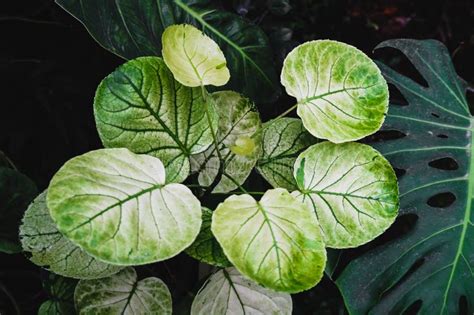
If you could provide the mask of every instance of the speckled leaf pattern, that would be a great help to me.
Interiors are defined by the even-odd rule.
[[[218,45],[210,38],[202,32],[193,26],[188,24],[183,24],[179,25],[173,25],[166,28],[162,36],[162,53],[164,61],[173,74],[176,80],[185,86],[196,87],[209,85],[220,86],[224,85],[229,81],[230,77],[229,71],[226,65],[226,60],[224,55]]]
[[[81,280],[78,284],[75,291],[74,298],[77,310],[79,315],[87,315],[91,314],[100,315],[114,315],[118,314],[127,315],[147,315],[151,314],[168,315],[172,315],[172,306],[171,295],[165,283],[161,280],[155,277],[146,278],[138,281],[136,272],[132,267],[128,267],[117,274],[107,278],[92,280]]]
[[[218,271],[209,278],[197,294],[193,302],[191,310],[191,315],[256,315],[261,314],[288,315],[292,315],[292,300],[290,295],[285,293],[280,293],[263,288],[240,274],[235,268],[226,268]]]
[[[398,213],[398,189],[396,175],[389,163],[379,152],[367,145],[357,143],[335,144],[326,141],[312,146],[299,155],[295,163],[294,174],[299,190],[292,193],[298,200],[303,201],[309,208],[313,210],[319,222],[327,247],[338,248],[356,247],[368,242],[386,230],[395,220]]]
[[[261,153],[261,121],[255,105],[248,99],[235,92],[229,91],[216,92],[212,94],[213,101],[218,115],[218,122],[217,138],[222,161],[219,160],[215,145],[211,145],[205,152],[191,157],[192,172],[199,172],[199,184],[206,187],[211,185],[214,181],[219,172],[219,168],[223,166],[223,174],[220,181],[212,192],[228,192],[237,188],[237,184],[243,184],[256,164],[257,160]]]
[[[212,212],[210,209],[203,207],[202,210],[202,221],[201,230],[199,234],[194,242],[185,252],[192,257],[204,263],[220,267],[228,267],[232,265],[228,260],[219,244],[212,233],[211,228],[212,216]]]
[[[387,84],[375,63],[362,52],[352,46],[339,42],[327,40],[318,40],[304,43],[289,53],[285,60],[281,75],[281,81],[289,95],[293,96],[298,100],[297,114],[301,118],[306,129],[317,138],[326,139],[335,143],[347,142],[360,139],[375,132],[381,127],[388,109],[388,89]]]
[[[51,273],[46,279],[43,284],[45,289],[48,293],[49,299],[43,302],[38,309],[38,315],[76,315],[74,303],[74,292],[77,282],[77,280],[62,277]]]
[[[301,202],[292,197],[285,189],[274,189],[266,192],[258,203],[251,195],[235,195],[229,197],[214,210],[212,222],[212,231],[230,261],[242,274],[252,279],[265,287],[278,291],[293,293],[304,291],[312,287],[318,283],[322,276],[326,260],[326,251],[316,218],[311,210]]]
[[[318,141],[317,139],[311,136],[305,129],[300,119],[284,117],[276,120],[267,122],[263,125],[262,154],[257,163],[257,171],[275,188],[281,187],[291,191],[297,189],[296,181],[293,176],[293,169],[297,156],[303,151],[311,145]]]
[[[166,166],[168,182],[182,182],[190,173],[189,156],[203,151],[212,143],[212,136],[206,115],[204,102],[200,88],[192,88],[186,87],[177,82],[161,58],[155,57],[143,57],[128,62],[121,66],[102,81],[97,90],[94,103],[94,111],[98,132],[105,147],[125,147],[136,153],[152,155],[161,159]],[[215,115],[211,115],[213,123],[218,124],[214,121]]]
[[[103,261],[119,265],[135,265],[151,263],[173,257],[191,244],[199,233],[201,222],[201,206],[199,201],[186,186],[179,184],[165,184],[165,170],[160,160],[151,156],[134,154],[126,149],[103,149],[90,152],[70,160],[56,173],[50,184],[47,196],[47,204],[52,217],[60,231],[89,254]]]
[[[59,275],[72,278],[83,279],[92,279],[110,276],[120,271],[123,267],[107,264],[92,257],[70,241],[59,232],[49,213],[46,203],[46,199],[47,191],[44,191],[31,203],[23,218],[23,223],[20,227],[20,234],[23,250],[31,255],[30,260],[37,265],[45,268]]]

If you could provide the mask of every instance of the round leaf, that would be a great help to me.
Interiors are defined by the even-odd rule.
[[[396,175],[388,161],[378,152],[370,146],[358,143],[350,143],[337,145],[329,142],[324,142],[312,146],[301,154],[296,161],[294,173],[300,191],[293,192],[294,196],[308,205],[315,213],[320,225],[327,247],[338,248],[357,247],[373,239],[387,229],[396,219],[398,212],[398,187]]]
[[[52,219],[46,204],[47,191],[43,191],[33,202],[26,211],[23,219],[23,223],[20,227],[20,237],[24,251],[31,253],[31,261],[37,265],[44,267],[55,273],[66,277],[82,279],[92,279],[106,277],[116,273],[123,267],[107,264],[96,259],[87,254],[84,250],[75,245],[60,233]]]
[[[191,310],[191,315],[211,315],[234,314],[263,314],[286,315],[291,315],[292,311],[292,300],[289,294],[275,292],[262,287],[244,277],[234,268],[226,268],[218,271],[209,278],[198,293],[193,302]]]
[[[251,195],[231,196],[218,206],[213,215],[212,231],[230,261],[241,273],[266,287],[279,291],[294,293],[309,289],[319,282],[324,270],[326,259],[326,252],[316,218],[310,209],[293,197],[285,189],[274,189],[266,192],[258,203]]]
[[[338,143],[360,139],[375,132],[381,127],[388,109],[388,87],[379,69],[373,61],[362,52],[352,46],[339,42],[327,40],[318,40],[302,44],[289,53],[285,60],[281,75],[281,82],[285,87],[288,94],[294,96],[298,101],[297,113],[301,118],[306,129],[317,138],[325,139]]]
[[[77,282],[77,280],[66,278],[53,274],[49,274],[43,284],[45,289],[48,293],[50,299],[42,303],[38,310],[38,315],[68,315],[75,314],[74,299],[74,292]]]
[[[128,267],[117,274],[107,278],[92,280],[83,280],[79,281],[74,294],[74,298],[77,310],[79,315],[93,314],[114,315],[118,314],[131,315],[141,315],[156,314],[165,315],[172,314],[172,306],[171,295],[165,283],[161,280],[155,277],[151,277],[138,281],[136,272],[133,268]]]
[[[186,86],[195,87],[208,85],[221,86],[226,84],[230,78],[230,74],[226,64],[225,56],[217,44],[210,38],[192,25],[183,24],[181,25],[173,25],[166,28],[162,36],[162,53],[164,61],[173,74],[177,81]]]
[[[53,219],[62,233],[88,253],[106,262],[121,265],[134,265],[150,263],[166,259],[176,255],[190,245],[199,233],[201,222],[201,207],[199,201],[186,186],[179,184],[165,184],[165,171],[163,165],[159,159],[146,155],[137,155],[125,149],[103,149],[84,154],[69,161],[58,171],[51,181],[48,192],[47,203]]]
[[[125,63],[102,81],[97,90],[94,103],[94,110],[97,127],[100,137],[105,147],[125,147],[136,153],[147,154],[160,158],[166,166],[168,177],[168,182],[181,182],[188,176],[190,168],[188,156],[204,151],[213,141],[206,114],[202,91],[198,88],[190,88],[183,86],[174,80],[173,76],[161,58],[155,57],[142,57]],[[216,125],[215,116],[211,113],[211,118]]]

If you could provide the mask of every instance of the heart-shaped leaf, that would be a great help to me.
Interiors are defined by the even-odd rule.
[[[38,310],[38,315],[67,315],[76,314],[74,304],[74,292],[77,282],[77,280],[62,277],[51,273],[48,276],[44,282],[43,285],[48,294],[49,299],[41,304]]]
[[[146,278],[138,281],[136,272],[133,268],[127,267],[117,274],[107,278],[92,280],[80,280],[75,291],[74,298],[77,310],[79,315],[95,314],[112,315],[118,314],[137,315],[146,315],[151,314],[172,315],[172,306],[171,295],[165,283],[161,280],[155,277]]]
[[[231,196],[218,206],[213,215],[212,231],[230,261],[241,273],[262,285],[271,289],[290,293],[294,293],[309,289],[318,283],[322,276],[326,260],[326,252],[316,218],[310,209],[293,197],[285,189],[274,189],[266,192],[258,203],[251,195],[237,195]]]
[[[143,57],[125,63],[102,81],[97,90],[94,105],[95,116],[98,130],[104,146],[109,147],[125,147],[136,153],[152,155],[161,159],[166,166],[168,177],[168,182],[181,182],[188,176],[190,169],[188,156],[204,151],[212,142],[212,135],[206,115],[206,110],[201,90],[197,88],[188,88],[175,81],[172,74],[161,59],[157,57]]]
[[[327,247],[340,248],[357,247],[373,239],[387,229],[395,220],[398,213],[398,188],[396,175],[389,163],[381,154],[369,146],[358,143],[333,144],[326,141],[312,146],[299,155],[295,163],[294,175],[300,191],[293,192],[293,196],[305,203],[316,214]]]
[[[70,160],[56,173],[50,184],[47,197],[47,205],[59,231],[91,255],[103,261],[121,265],[134,265],[150,263],[173,257],[191,244],[199,233],[201,222],[201,207],[199,201],[186,186],[179,184],[165,184],[165,171],[163,165],[159,159],[146,155],[137,155],[125,149],[102,149],[84,154]]]
[[[360,139],[377,131],[382,126],[388,107],[388,87],[376,64],[362,52],[352,46],[339,42],[327,40],[318,40],[304,43],[291,51],[285,59],[281,75],[281,82],[285,87],[288,94],[294,96],[298,101],[297,113],[301,118],[306,129],[317,138],[324,139],[337,143],[346,142]]]
[[[193,302],[190,315],[246,314],[261,314],[292,315],[292,300],[289,294],[275,292],[262,287],[244,277],[234,268],[226,268],[218,271],[209,278],[197,294]]]
[[[45,190],[31,203],[23,218],[23,223],[20,227],[20,237],[24,251],[31,253],[31,261],[37,265],[44,267],[57,274],[67,277],[81,279],[92,279],[110,276],[120,271],[123,267],[107,264],[96,259],[90,256],[84,251],[70,241],[59,232],[49,213],[46,203],[47,192]]]

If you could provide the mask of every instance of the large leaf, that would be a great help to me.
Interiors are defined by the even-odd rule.
[[[304,128],[300,119],[284,117],[274,121],[270,121],[264,124],[263,129],[264,129],[262,143],[262,154],[258,161],[257,169],[262,176],[275,188],[279,187],[291,190],[297,190],[296,182],[293,176],[293,169],[297,156],[304,150],[317,141],[317,140],[308,133]]]
[[[94,314],[113,315],[119,314],[128,315],[146,315],[151,314],[172,315],[172,306],[171,295],[165,283],[156,277],[150,277],[138,281],[136,272],[133,268],[128,267],[117,274],[107,278],[92,280],[80,280],[75,291],[74,298],[77,310],[80,315]]]
[[[291,315],[292,311],[292,300],[289,294],[275,292],[262,287],[244,277],[234,268],[227,268],[219,271],[214,274],[207,280],[194,299],[191,310],[191,315],[210,315],[243,314],[263,314],[286,315]]]
[[[115,1],[103,0],[56,0],[57,3],[83,23],[91,34],[103,47],[124,58],[131,59],[141,56],[161,56],[161,36],[165,28],[173,24],[187,23],[192,24],[201,29],[218,43],[226,57],[231,74],[231,81],[226,85],[228,89],[238,91],[258,102],[271,102],[279,96],[280,90],[274,66],[268,39],[262,30],[257,26],[236,15],[217,9],[211,0],[119,0]]]
[[[291,293],[295,293],[311,288],[321,279],[326,260],[326,252],[316,218],[310,209],[290,195],[285,189],[278,188],[266,192],[258,203],[251,195],[237,195],[231,196],[218,206],[213,215],[212,231],[228,258],[241,273],[262,285],[271,289]]]
[[[74,301],[74,292],[77,282],[77,280],[70,279],[55,275],[56,274],[49,274],[47,279],[44,282],[44,287],[48,294],[49,299],[41,304],[38,311],[38,315],[72,315],[76,314],[75,310]]]
[[[37,194],[37,190],[35,185],[29,178],[17,171],[6,167],[0,167],[0,252],[9,253],[14,253],[21,252],[22,247],[18,235],[18,231],[23,215],[29,204]]]
[[[168,177],[168,182],[181,182],[188,176],[190,168],[188,156],[204,151],[212,142],[212,134],[206,114],[204,102],[200,88],[188,88],[175,81],[172,74],[166,66],[162,59],[157,57],[142,57],[125,63],[102,81],[97,90],[94,105],[95,116],[100,137],[106,147],[125,147],[136,153],[152,155],[161,159],[166,166]]]
[[[366,144],[355,143],[335,144],[326,141],[314,145],[299,155],[295,163],[294,174],[300,191],[296,191],[292,194],[306,204],[316,214],[327,247],[338,248],[356,247],[368,242],[386,230],[395,220],[399,208],[397,179],[394,171],[386,159],[378,152]]]
[[[381,67],[387,80],[399,90],[408,102],[408,106],[392,106],[383,129],[392,133],[391,139],[374,144],[387,157],[394,167],[400,170],[401,218],[417,219],[408,231],[382,246],[377,247],[351,262],[336,281],[352,314],[399,314],[416,302],[422,302],[418,305],[420,314],[458,314],[462,304],[467,315],[474,313],[474,213],[472,206],[474,175],[473,171],[474,159],[472,140],[472,121],[465,95],[466,84],[457,77],[450,60],[450,55],[444,46],[436,41],[393,40],[382,43],[378,47],[393,47],[403,52],[427,82],[427,88],[385,66]],[[398,131],[398,139],[393,138],[393,130]]]
[[[45,191],[34,200],[25,213],[23,219],[23,223],[20,227],[20,237],[24,251],[31,253],[30,260],[34,263],[62,276],[81,279],[90,279],[106,277],[116,273],[122,269],[122,267],[104,263],[90,256],[83,250],[75,245],[60,233],[52,219],[46,204],[46,200],[47,192]]]
[[[281,76],[281,80],[288,94],[293,96],[298,100],[297,113],[302,119],[305,128],[317,138],[326,139],[336,143],[346,142],[360,139],[377,131],[383,123],[388,107],[388,89],[387,84],[375,63],[362,52],[352,46],[343,43],[327,40],[317,40],[302,44],[289,53],[284,62]]]
[[[59,231],[91,255],[111,264],[128,265],[144,264],[166,259],[176,255],[190,245],[199,233],[201,222],[201,207],[199,201],[186,186],[179,184],[165,184],[165,170],[159,159],[146,155],[136,155],[126,149],[102,149],[84,154],[68,161],[56,174],[51,181],[47,196],[47,205]]]
[[[246,98],[235,92],[229,91],[222,91],[211,94],[217,112],[218,118],[217,140],[218,142],[219,154],[217,153],[215,145],[211,145],[205,152],[192,156],[191,163],[193,172],[199,172],[198,179],[201,186],[211,186],[217,177],[221,168],[223,173],[212,192],[228,192],[235,189],[245,181],[254,167],[261,153],[261,122],[259,114],[254,104]]]

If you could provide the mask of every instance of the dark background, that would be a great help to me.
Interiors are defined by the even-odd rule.
[[[46,188],[51,177],[65,161],[72,157],[100,147],[92,112],[92,100],[98,83],[124,61],[100,47],[89,35],[83,26],[50,0],[16,1],[3,1],[0,12],[0,148],[20,170],[34,181],[40,190]],[[347,42],[361,49],[373,57],[372,50],[379,42],[391,38],[439,39],[449,48],[458,73],[473,86],[474,78],[474,0],[421,1],[417,0],[382,1],[316,0],[290,0],[291,9],[284,5],[269,7],[267,1],[220,1],[224,8],[245,16],[262,26],[271,39],[277,65],[279,66],[287,52],[298,43],[311,39],[326,38]],[[13,299],[23,314],[34,314],[47,295],[40,285],[46,274],[28,261],[22,254],[8,255],[0,254],[0,315],[14,313]],[[172,289],[176,310],[183,309],[191,297],[188,292],[199,288],[197,263],[183,254],[167,262],[139,268],[140,275],[155,275],[163,279]],[[294,296],[295,314],[335,314],[344,312],[343,302],[336,289],[327,279],[307,293]],[[257,104],[265,121],[284,111],[291,103],[291,98],[283,97],[274,104]],[[403,73],[413,73],[413,69],[400,57],[390,59]]]

